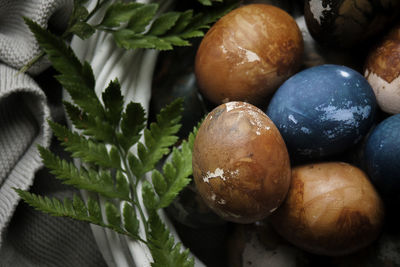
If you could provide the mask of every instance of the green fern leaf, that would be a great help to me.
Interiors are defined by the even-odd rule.
[[[163,169],[164,175],[157,171],[153,171],[152,176],[152,181],[153,185],[158,197],[155,205],[155,209],[158,209],[166,207],[173,201],[178,194],[186,185],[190,183],[191,179],[189,177],[192,173],[191,149],[188,143],[185,140],[182,144],[181,149],[174,148],[172,152],[172,159],[164,164]]]
[[[127,203],[125,203],[124,206],[123,210],[123,214],[124,228],[130,233],[135,236],[138,236],[139,228],[139,220],[137,219],[134,207]]]
[[[56,137],[60,140],[61,144],[65,147],[65,150],[71,152],[71,156],[75,158],[81,158],[84,162],[89,163],[93,163],[98,165],[104,168],[111,168],[120,169],[120,159],[115,147],[112,147],[110,152],[108,152],[106,146],[101,143],[96,143],[70,130],[64,126],[54,122],[48,120],[48,122]]]
[[[74,126],[78,129],[83,130],[83,134],[93,137],[96,140],[100,142],[113,143],[114,137],[114,129],[107,121],[92,117],[88,114],[80,109],[76,106],[68,102],[63,102],[67,113]]]
[[[83,64],[77,59],[71,48],[66,45],[61,39],[42,28],[36,23],[26,18],[25,21],[34,35],[39,44],[44,50],[49,57],[55,69],[61,73],[57,78],[64,88],[68,91],[75,103],[79,106],[86,112],[95,116],[104,117],[104,109],[96,95],[94,88],[95,82],[93,73],[90,65],[86,62]]]
[[[122,134],[118,134],[117,137],[118,141],[125,151],[129,150],[128,149],[139,141],[141,135],[141,131],[145,128],[146,119],[145,116],[145,112],[142,106],[138,103],[130,102],[127,106],[125,110],[122,115],[121,126],[121,130]]]
[[[138,13],[138,8],[143,7],[143,4],[134,2],[135,3],[125,3],[118,2],[114,3],[108,7],[101,23],[100,24],[101,26],[112,27],[118,27],[123,23],[125,23],[132,19],[133,16],[137,13]]]
[[[152,264],[153,267],[171,267],[180,266],[185,267],[194,266],[194,259],[191,257],[189,257],[189,250],[182,250],[180,243],[175,244],[175,240],[171,234],[160,219],[157,213],[152,213],[149,218],[150,232],[149,242],[148,245],[154,261]]]
[[[50,151],[42,147],[39,147],[39,151],[45,166],[51,170],[49,171],[66,184],[72,185],[78,188],[98,193],[108,198],[119,198],[125,200],[130,200],[130,192],[128,182],[120,178],[118,182],[118,187],[116,187],[109,171],[101,171],[87,170],[82,166],[79,171],[73,163],[69,163],[66,161],[61,159]]]
[[[159,16],[153,23],[148,33],[146,34],[151,35],[163,35],[175,25],[179,18],[181,13],[177,12],[168,12]]]
[[[126,235],[134,239],[138,239],[138,235],[134,235],[118,226],[121,222],[117,220],[120,218],[117,208],[112,204],[106,204],[106,214],[108,211],[107,218],[109,223],[104,222],[101,216],[99,205],[94,199],[89,198],[88,203],[88,209],[86,206],[84,201],[78,196],[74,195],[72,200],[70,199],[66,199],[62,202],[56,198],[43,197],[20,189],[14,189],[24,201],[37,210],[44,212],[53,216],[66,217],[98,225],[102,227],[112,229],[118,233]]]
[[[101,209],[99,204],[97,200],[96,202],[93,198],[89,197],[87,201],[88,213],[88,214],[90,218],[89,220],[94,223],[97,224],[101,224],[102,220],[103,220],[102,217]]]
[[[121,114],[123,109],[124,101],[123,97],[121,93],[120,85],[117,79],[111,81],[108,86],[105,90],[102,95],[103,102],[105,107],[106,113],[108,120],[111,124],[111,125],[118,126],[121,119]]]
[[[146,180],[144,180],[142,186],[142,197],[144,205],[149,213],[151,213],[155,211],[156,209],[157,198],[154,192],[152,185]]]
[[[147,172],[154,169],[156,163],[165,155],[169,152],[169,147],[177,142],[178,138],[175,134],[179,131],[180,127],[179,120],[180,122],[183,99],[177,99],[165,108],[161,110],[160,114],[157,117],[157,121],[150,124],[150,129],[144,129],[144,144],[140,142],[138,144],[138,158],[131,154],[129,156],[130,165],[132,170],[136,177],[140,178]]]
[[[105,205],[105,212],[108,224],[108,226],[115,230],[115,231],[120,232],[122,231],[121,224],[121,217],[119,212],[116,206],[110,202],[106,202]]]
[[[140,33],[145,31],[146,27],[153,19],[158,9],[158,4],[147,4],[135,9],[135,13],[131,16],[129,21],[127,25],[127,29],[131,30],[136,33]]]

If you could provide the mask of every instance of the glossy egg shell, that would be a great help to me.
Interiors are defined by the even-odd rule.
[[[325,46],[329,46],[333,48],[361,48],[364,43],[373,37],[380,33],[398,17],[400,13],[400,1],[396,0],[305,0],[304,13],[308,29],[313,37],[321,44]]]
[[[369,176],[372,181],[382,193],[385,196],[390,197],[400,193],[400,114],[393,115],[381,122],[372,132],[369,136],[366,143],[364,155],[365,157],[365,163]]]
[[[224,219],[239,223],[250,223],[267,217],[279,207],[286,195],[290,181],[290,163],[288,153],[284,142],[279,132],[271,120],[261,110],[250,104],[243,102],[228,102],[217,107],[207,116],[200,126],[194,143],[193,154],[193,176],[199,193],[210,208]]]
[[[303,46],[302,36],[296,23],[292,17],[281,9],[274,6],[262,4],[252,4],[240,7],[232,11],[220,19],[217,23],[212,26],[203,39],[196,54],[195,71],[200,91],[210,101],[216,104],[232,101],[244,101],[256,104],[263,102],[264,98],[273,93],[279,85],[294,73],[300,65]]]
[[[364,172],[350,164],[339,162],[322,163],[299,166],[292,169],[292,182],[286,200],[278,210],[270,218],[275,229],[286,239],[297,246],[309,252],[322,255],[336,256],[352,253],[368,245],[376,239],[380,233],[382,227],[384,214],[383,203],[373,186]]]
[[[361,74],[347,67],[335,65],[322,65],[307,69],[291,77],[277,90],[268,107],[267,114],[274,122],[280,131],[293,158],[316,158],[343,152],[362,139],[371,127],[376,107],[376,100],[372,88]]]
[[[399,24],[389,32],[389,34],[383,38],[379,45],[372,50],[366,61],[364,74],[374,91],[377,98],[378,104],[382,110],[388,113],[395,114],[400,113],[400,24]]]

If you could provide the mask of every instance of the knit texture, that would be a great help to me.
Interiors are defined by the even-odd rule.
[[[72,0],[0,0],[0,60],[10,66],[19,69],[40,53],[40,49],[32,34],[22,18],[28,17],[43,27],[47,28],[48,26],[54,30],[58,30],[65,26],[72,9]],[[31,74],[37,74],[46,68],[50,65],[47,59],[44,58],[27,71]]]
[[[0,138],[0,227],[1,230],[6,226],[12,215],[20,198],[13,188],[20,188],[26,190],[32,184],[35,172],[42,166],[40,156],[37,150],[37,145],[48,146],[51,136],[49,127],[45,120],[50,117],[50,112],[46,102],[46,98],[43,92],[29,75],[19,74],[15,70],[0,63],[0,124],[1,125]],[[2,231],[0,233],[0,244],[2,239]]]
[[[88,224],[67,218],[53,217],[33,209],[26,204],[21,202],[16,211],[6,235],[3,247],[0,252],[1,257],[0,262],[0,267],[18,266],[63,267],[75,266],[86,267],[105,267],[106,265],[101,254],[98,249],[95,242],[90,228]],[[34,184],[32,188],[32,192],[50,197],[55,197],[61,199],[66,197],[70,198],[75,194],[80,193],[67,186],[62,185],[50,174],[46,170],[42,169],[37,173]],[[52,145],[53,152],[60,154],[62,149],[59,145]]]

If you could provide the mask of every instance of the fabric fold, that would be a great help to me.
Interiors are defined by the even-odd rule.
[[[3,230],[9,221],[20,199],[18,195],[13,188],[19,188],[26,191],[33,182],[35,173],[42,165],[41,159],[37,149],[37,145],[48,147],[50,143],[51,135],[51,131],[46,121],[50,116],[50,111],[47,104],[45,95],[32,78],[25,74],[20,74],[14,69],[0,63],[0,169],[0,231]],[[2,231],[0,233],[0,246],[2,239]]]
[[[73,7],[73,0],[41,0],[37,1],[15,0],[0,0],[0,61],[14,68],[19,69],[21,68],[40,53],[40,49],[38,44],[23,19],[25,17],[29,18],[36,22],[43,27],[48,27],[56,30],[61,29],[66,26]],[[39,61],[27,71],[31,74],[38,74],[50,65],[49,61],[45,58]]]

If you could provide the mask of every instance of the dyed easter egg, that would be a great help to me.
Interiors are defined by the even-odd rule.
[[[205,98],[217,105],[231,101],[244,101],[254,104],[264,103],[265,98],[272,94],[285,80],[296,72],[301,62],[301,57],[303,49],[303,43],[301,34],[295,20],[286,12],[276,6],[261,4],[251,4],[237,8],[220,19],[217,23],[212,26],[203,39],[196,54],[195,71],[200,91]]]
[[[360,67],[363,63],[364,57],[360,61],[358,56],[354,54],[354,52],[346,50],[334,50],[327,47],[321,46],[311,35],[306,25],[305,21],[304,16],[300,16],[296,18],[296,22],[298,25],[302,33],[304,42],[304,50],[302,64],[302,69],[304,69],[320,65],[326,64],[330,64],[343,65],[361,71]]]
[[[329,162],[325,163],[311,164],[296,167],[292,169],[292,176],[291,185],[286,200],[278,210],[270,218],[275,229],[286,239],[295,245],[309,252],[322,255],[335,256],[349,254],[361,249],[375,241],[382,230],[384,214],[383,202],[364,172],[350,164],[339,162]]]
[[[361,74],[347,67],[334,65],[322,65],[307,69],[291,77],[277,90],[268,107],[267,114],[277,126],[285,141],[292,157],[313,158],[336,154],[344,151],[360,141],[371,127],[376,107],[376,100],[372,88]]]
[[[311,34],[319,43],[333,47],[342,47],[349,48],[358,45],[384,30],[400,13],[400,1],[396,0],[305,0],[304,13],[306,22]]]
[[[400,193],[400,114],[393,115],[381,122],[373,131],[369,136],[367,140],[364,154],[366,167],[370,178],[384,196],[390,197]]]
[[[194,180],[198,191],[207,205],[223,219],[239,223],[250,223],[265,218],[275,211],[284,200],[290,183],[290,160],[285,144],[278,130],[273,123],[262,110],[248,103],[236,101],[220,105],[209,113],[200,126],[194,143],[192,163]]]
[[[400,113],[400,24],[390,31],[388,35],[384,37],[380,44],[374,49],[370,53],[366,61],[364,74],[374,91],[379,105],[382,110],[388,113],[395,114]]]

